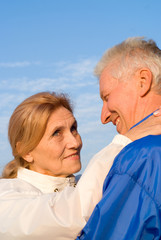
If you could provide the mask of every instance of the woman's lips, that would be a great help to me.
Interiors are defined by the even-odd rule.
[[[76,159],[81,157],[80,156],[78,152],[74,152],[76,153],[73,153],[65,157],[65,159],[68,158]]]

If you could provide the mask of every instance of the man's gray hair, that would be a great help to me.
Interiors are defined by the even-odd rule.
[[[113,77],[115,77],[119,79],[125,73],[131,73],[138,69],[145,67],[149,69],[152,73],[153,77],[153,82],[156,89],[155,90],[159,91],[161,95],[161,51],[153,40],[147,40],[146,41],[144,37],[131,37],[133,38],[129,38],[121,43],[107,50],[101,59],[98,63],[95,68],[95,74],[98,78],[99,77],[105,68],[111,64],[113,64],[112,67],[112,71]],[[114,64],[116,66],[113,68]]]

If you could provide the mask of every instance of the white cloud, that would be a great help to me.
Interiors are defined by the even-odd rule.
[[[96,62],[95,60],[91,59],[85,59],[81,60],[79,62],[66,64],[63,69],[65,71],[63,72],[68,72],[72,73],[72,75],[76,77],[78,76],[82,76],[87,74],[91,74],[93,72],[93,68]]]
[[[12,110],[13,112],[13,107],[16,107],[17,104],[24,100],[27,96],[26,94],[22,92],[18,94],[15,92],[10,92],[12,93],[7,92],[3,93],[3,91],[0,95],[0,105],[1,115],[0,120],[1,118],[1,117],[5,116],[6,117],[10,116],[11,112]]]
[[[55,63],[52,65],[56,71],[58,73],[64,76],[71,76],[73,81],[82,78],[86,77],[88,74],[91,78],[93,75],[93,71],[94,67],[96,64],[96,59],[94,58],[88,58],[86,59],[80,59],[80,60],[73,63],[74,62],[68,62],[62,61],[64,62]]]
[[[3,134],[4,135],[6,139],[7,135],[7,130],[9,117],[3,116],[1,116],[0,119],[0,132],[1,138]]]
[[[95,64],[95,60],[91,59],[85,59],[79,61],[75,63],[67,62],[62,62],[56,63],[51,65],[50,68],[52,67],[52,77],[33,78],[29,77],[26,76],[17,78],[13,77],[9,79],[2,79],[0,80],[1,82],[0,89],[6,90],[10,89],[11,90],[15,90],[23,92],[24,91],[36,92],[41,91],[48,89],[63,90],[67,90],[73,88],[78,88],[90,86],[95,85],[97,81],[94,79],[93,74],[93,68]],[[29,66],[36,63],[24,61],[25,62],[9,63],[0,63],[0,67],[20,67]]]
[[[3,68],[10,68],[23,67],[27,67],[33,65],[38,65],[41,63],[39,62],[35,62],[24,61],[20,62],[0,62],[0,67]]]

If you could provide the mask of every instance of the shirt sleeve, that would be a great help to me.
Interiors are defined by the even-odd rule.
[[[110,240],[126,240],[155,239],[159,239],[159,231],[160,217],[156,205],[152,199],[148,195],[145,190],[141,188],[139,184],[127,174],[120,175],[116,173],[109,179],[102,199],[97,205],[94,210],[94,211],[86,225],[82,231],[81,235],[76,240]]]
[[[107,146],[99,152],[92,158],[90,162],[79,181],[77,186],[76,189],[77,195],[79,195],[81,204],[80,205],[83,219],[84,218],[85,222],[85,224],[88,220],[94,209],[96,205],[101,199],[102,198],[103,186],[104,181],[112,166],[115,158],[120,151],[128,144],[132,141],[126,137],[122,135],[116,135],[113,140],[112,143]]]

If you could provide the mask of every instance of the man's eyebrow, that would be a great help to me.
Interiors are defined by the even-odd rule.
[[[102,92],[100,92],[100,97],[102,100],[106,99],[106,97],[110,94],[105,94]]]
[[[100,98],[103,99],[103,94],[104,93],[100,92]]]

